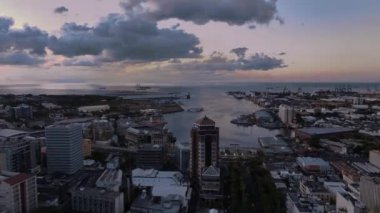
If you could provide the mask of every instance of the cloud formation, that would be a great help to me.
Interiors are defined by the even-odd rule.
[[[184,63],[180,63],[170,64],[167,68],[180,70],[197,71],[254,71],[266,71],[274,69],[286,67],[282,59],[277,58],[266,55],[262,53],[258,53],[251,55],[247,57],[245,55],[248,48],[236,48],[230,51],[237,56],[237,59],[230,59],[222,53],[218,52],[214,52],[210,57],[204,60],[197,60],[189,62]]]
[[[73,58],[75,59],[67,59],[63,61],[62,65],[65,66],[75,66],[90,67],[101,66],[101,63],[95,60],[87,59]]]
[[[46,53],[45,47],[47,46],[48,40],[48,34],[44,31],[41,30],[36,27],[33,27],[26,25],[21,29],[11,29],[14,23],[13,19],[4,17],[0,17],[0,52],[4,52],[12,50],[23,51],[27,51],[32,54],[41,55],[45,55]]]
[[[45,32],[36,27],[25,25],[20,29],[14,29],[10,28],[15,24],[12,18],[4,17],[0,17],[0,65],[35,65],[42,64],[44,61],[42,57],[46,55],[46,47],[48,43],[49,38],[48,33]]]
[[[230,25],[241,25],[256,26],[256,24],[267,24],[274,20],[282,21],[277,12],[276,0],[162,0],[158,1],[152,0],[124,0],[121,4],[126,14],[110,14],[102,19],[95,25],[91,26],[74,23],[65,23],[57,35],[50,35],[39,28],[26,25],[20,29],[13,29],[14,21],[10,18],[0,18],[0,55],[2,64],[14,64],[37,65],[45,62],[40,58],[47,55],[47,50],[54,55],[64,56],[61,66],[100,66],[105,63],[120,62],[126,63],[162,61],[168,62],[168,66],[176,67],[181,69],[208,70],[214,71],[221,70],[233,71],[238,70],[269,70],[285,66],[282,60],[262,54],[256,54],[246,57],[247,47],[234,48],[230,52],[237,58],[231,59],[220,53],[215,53],[206,59],[201,60],[203,50],[197,37],[180,29],[180,23],[168,28],[158,28],[158,21],[173,18],[198,24],[205,24],[211,21],[224,22]],[[64,6],[56,7],[54,12],[60,14],[70,11]],[[191,62],[181,61],[187,58],[198,58]]]
[[[238,47],[240,48],[235,48],[230,51],[230,52],[235,54],[239,59],[244,59],[246,54],[246,51],[249,49],[245,47]]]
[[[127,15],[140,16],[144,16],[156,20],[163,20],[173,18],[192,22],[196,24],[205,24],[211,21],[224,22],[233,25],[241,25],[249,23],[267,24],[273,20],[276,20],[282,22],[277,13],[276,0],[158,0],[126,0],[120,3],[125,10]]]
[[[156,22],[138,18],[128,18],[122,15],[116,14],[111,14],[94,27],[90,27],[73,23],[69,23],[64,25],[61,30],[61,37],[52,36],[50,42],[49,47],[55,54],[70,57],[88,55],[98,56],[101,60],[110,62],[114,61],[133,60],[145,61],[166,60],[173,58],[184,58],[199,57],[202,50],[198,45],[200,44],[199,40],[195,35],[187,33],[182,30],[176,29],[159,29]]]
[[[37,65],[41,64],[45,62],[44,59],[38,56],[34,56],[22,51],[14,51],[16,52],[12,52],[0,53],[0,65],[26,65],[30,66]]]
[[[54,13],[58,14],[62,14],[67,12],[70,10],[68,8],[64,6],[59,6],[61,7],[58,7],[54,9]]]

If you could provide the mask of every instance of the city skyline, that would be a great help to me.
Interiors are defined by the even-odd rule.
[[[0,3],[3,10],[0,16],[0,84],[29,83],[69,83],[132,84],[138,82],[149,84],[200,84],[255,81],[260,82],[290,82],[301,81],[310,82],[339,81],[362,82],[378,82],[380,78],[380,63],[375,59],[380,49],[376,44],[380,42],[380,30],[377,26],[380,20],[380,15],[376,13],[380,3],[372,0],[363,2],[351,0],[343,2],[333,2],[325,0],[314,2],[305,2],[298,0],[283,1],[245,0],[219,2],[214,0],[200,1],[184,0],[179,4],[172,0],[153,1],[85,0],[80,3],[73,1],[41,0],[34,2],[18,0],[5,0]]]

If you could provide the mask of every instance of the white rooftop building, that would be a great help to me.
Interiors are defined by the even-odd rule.
[[[87,113],[90,112],[99,112],[106,111],[110,109],[110,106],[108,105],[96,105],[92,106],[83,106],[78,108],[78,111],[81,112]]]
[[[122,178],[123,174],[121,170],[116,170],[106,169],[98,179],[96,182],[96,186],[100,188],[105,188],[113,191],[118,192],[120,187],[122,184]]]
[[[329,163],[320,158],[304,157],[297,157],[297,163],[304,171],[315,172],[327,173],[331,169]]]
[[[144,169],[137,168],[132,171],[132,185],[143,188],[148,187],[152,187],[152,196],[157,197],[166,197],[170,195],[176,195],[181,201],[183,207],[187,208],[188,202],[190,199],[191,193],[191,189],[188,183],[184,181],[184,177],[180,172],[176,171],[160,171],[152,169],[142,170]]]

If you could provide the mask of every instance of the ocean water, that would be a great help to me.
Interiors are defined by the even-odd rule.
[[[191,93],[191,100],[180,99],[185,110],[192,107],[203,107],[204,111],[197,113],[187,111],[165,115],[169,128],[177,138],[177,141],[181,142],[190,141],[190,130],[194,121],[206,115],[215,121],[220,130],[220,146],[227,146],[234,143],[244,147],[258,147],[257,139],[260,137],[274,136],[280,133],[280,130],[269,130],[257,126],[247,127],[240,127],[230,123],[231,120],[243,114],[252,113],[260,109],[257,105],[245,100],[237,100],[225,93],[228,91],[282,91],[285,89],[293,91],[301,90],[307,92],[311,92],[322,89],[327,90],[333,90],[336,88],[351,87],[353,91],[363,92],[364,91],[377,91],[380,87],[380,83],[232,83],[223,85],[185,86],[168,86],[154,87],[148,91],[160,94],[176,93],[181,94]],[[128,86],[110,86],[100,87],[96,85],[69,84],[63,85],[50,85],[50,87],[46,87],[39,85],[28,85],[0,86],[0,94],[66,94],[95,94],[125,96],[129,95],[128,91],[134,90],[134,87]]]
[[[168,122],[168,127],[170,129],[180,142],[190,141],[190,130],[194,121],[206,115],[217,123],[216,124],[220,129],[220,146],[228,146],[231,144],[238,144],[244,147],[257,147],[257,137],[273,136],[280,133],[278,130],[268,130],[257,126],[247,127],[240,127],[230,123],[231,120],[243,114],[253,113],[261,108],[249,101],[243,100],[238,100],[226,94],[225,88],[215,87],[217,88],[183,88],[182,90],[188,89],[191,95],[191,100],[181,100],[185,109],[193,107],[203,107],[204,111],[197,113],[188,111],[165,115],[165,118]]]

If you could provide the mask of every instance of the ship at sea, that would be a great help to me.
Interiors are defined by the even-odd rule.
[[[135,90],[148,90],[152,88],[148,86],[141,86],[141,84],[136,84],[135,88],[137,89]]]
[[[195,107],[187,109],[188,112],[202,112],[204,110],[203,107]]]

